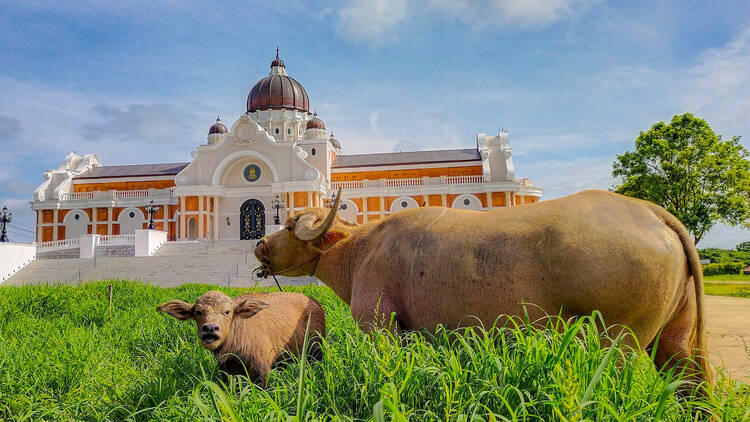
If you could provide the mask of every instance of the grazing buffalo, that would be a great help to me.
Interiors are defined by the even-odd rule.
[[[318,301],[298,293],[248,293],[233,299],[218,291],[210,291],[197,298],[195,305],[174,299],[161,305],[156,309],[181,320],[195,319],[202,346],[214,354],[221,369],[230,374],[248,374],[255,383],[264,386],[272,366],[283,352],[295,354],[301,352],[309,318],[308,352],[314,357],[320,354],[320,338],[325,335],[325,314]]]
[[[369,330],[375,322],[395,317],[396,329],[435,329],[437,324],[455,327],[479,322],[490,327],[501,314],[522,315],[524,303],[537,305],[528,309],[533,318],[543,311],[566,318],[590,314],[598,309],[608,324],[624,324],[632,330],[640,345],[658,345],[655,357],[657,367],[680,365],[696,371],[698,380],[710,382],[711,373],[705,341],[702,271],[698,254],[686,228],[671,214],[655,204],[604,191],[587,191],[561,198],[517,207],[493,209],[485,212],[432,207],[404,210],[379,221],[356,225],[336,217],[340,192],[332,210],[311,208],[287,220],[286,229],[258,241],[255,252],[266,273],[292,276],[315,275],[349,305],[362,330]],[[681,358],[694,358],[694,365]]]

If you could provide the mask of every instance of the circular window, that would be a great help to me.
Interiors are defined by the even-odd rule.
[[[254,182],[258,180],[261,176],[261,170],[258,165],[254,164],[249,164],[251,165],[246,166],[243,172],[244,178],[249,182]]]
[[[341,204],[339,208],[342,210],[346,210],[348,208],[347,204]]]
[[[409,204],[405,201],[402,201],[401,204],[402,208],[406,208],[408,205]]]
[[[463,203],[468,206],[469,205],[471,201],[467,198],[465,199],[464,199]]]
[[[131,218],[134,218],[135,216],[135,214],[132,210],[129,214],[130,219]]]
[[[275,128],[275,133],[277,134],[281,133],[280,132],[279,128]]]
[[[312,148],[311,153],[314,157],[316,154],[316,149],[314,148]]]
[[[79,214],[75,214],[74,217],[75,220],[79,220],[80,219],[80,215]]]
[[[290,133],[292,133],[290,128],[287,129],[287,134],[290,135],[292,134]]]

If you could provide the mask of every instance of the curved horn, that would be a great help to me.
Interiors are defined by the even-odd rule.
[[[295,230],[295,236],[301,240],[310,241],[319,239],[328,232],[335,220],[341,198],[341,188],[339,188],[335,201],[331,210],[324,221],[316,227],[312,227],[317,218],[314,214],[307,214],[300,217],[297,222]]]

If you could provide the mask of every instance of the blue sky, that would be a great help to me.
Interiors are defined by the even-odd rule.
[[[545,0],[379,0],[197,2],[32,1],[0,3],[0,202],[13,210],[17,221],[10,233],[17,240],[29,240],[34,221],[28,203],[45,170],[57,167],[68,151],[99,154],[105,164],[189,161],[193,147],[205,142],[205,133],[217,114],[230,123],[245,111],[246,94],[256,81],[266,75],[277,45],[291,75],[305,86],[314,108],[342,143],[345,153],[473,147],[475,133],[495,133],[501,128],[508,128],[518,177],[528,177],[544,188],[547,199],[589,188],[611,187],[611,166],[616,154],[632,149],[635,136],[656,122],[687,111],[704,118],[723,136],[741,135],[747,148],[750,129],[750,8],[746,2]],[[717,226],[700,245],[730,247],[750,237],[748,231]]]

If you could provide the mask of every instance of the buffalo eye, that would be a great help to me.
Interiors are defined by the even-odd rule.
[[[286,228],[286,230],[290,231],[293,229],[289,226],[284,227]]]
[[[231,313],[229,312],[231,311],[227,310],[223,312],[226,314],[224,315],[228,315]]]
[[[200,316],[202,313],[201,311],[197,310],[195,311],[195,315],[196,315]]]

